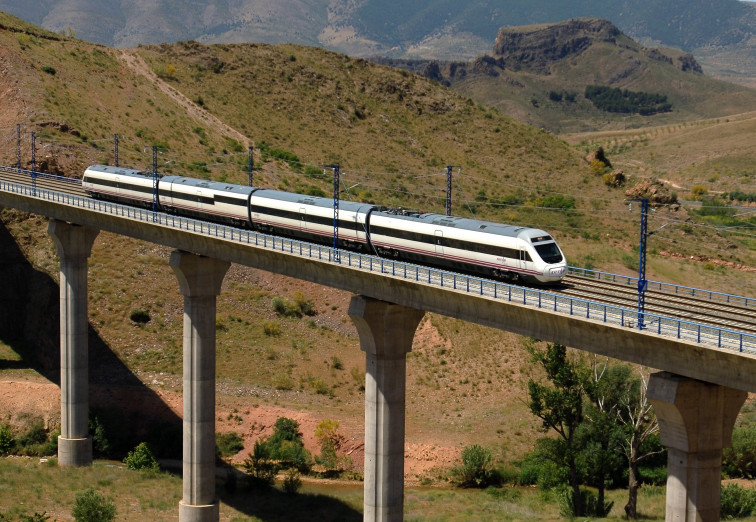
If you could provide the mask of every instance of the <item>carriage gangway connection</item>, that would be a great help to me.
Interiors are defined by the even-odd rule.
[[[670,472],[686,475],[673,486],[684,490],[667,501],[668,515],[687,508],[700,488],[689,483],[711,481],[713,471],[699,463],[697,451],[710,451],[703,444],[677,440],[680,436],[697,438],[727,446],[734,421],[733,408],[739,409],[747,392],[756,392],[756,334],[644,312],[645,328],[637,329],[638,310],[566,296],[548,289],[523,287],[347,251],[334,252],[334,248],[117,204],[19,182],[0,181],[0,205],[97,230],[102,230],[167,246],[182,252],[256,268],[348,291],[363,299],[350,307],[350,315],[358,326],[363,351],[374,341],[364,342],[359,313],[373,302],[420,312],[432,312],[661,370],[653,376],[648,390],[662,427],[662,442],[670,447],[670,467],[677,460]],[[697,434],[703,425],[700,415],[717,416],[713,423],[722,426],[719,438]],[[368,509],[368,488],[385,480],[366,471],[366,514]],[[386,513],[384,507],[371,505],[370,513]],[[15,167],[0,167],[0,172],[18,173]],[[703,501],[699,509],[709,509],[710,499]],[[725,299],[738,297],[709,292]],[[684,405],[699,404],[694,412]],[[402,389],[401,414],[403,419],[404,393]],[[664,413],[666,407],[677,411],[673,414]],[[406,351],[410,351],[413,325]],[[750,297],[745,307],[754,306]],[[366,421],[366,448],[369,428]],[[698,426],[692,432],[686,425]]]

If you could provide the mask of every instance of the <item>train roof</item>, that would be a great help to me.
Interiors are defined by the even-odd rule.
[[[91,171],[100,172],[117,175],[151,177],[153,173],[149,172],[145,172],[134,169],[129,168],[112,166],[108,165],[92,165],[86,169],[85,173],[87,171]]]
[[[502,236],[527,238],[529,241],[533,238],[544,240],[552,240],[551,236],[546,232],[540,229],[505,224],[488,221],[431,213],[407,212],[405,211],[397,213],[385,211],[380,213],[396,218],[413,222],[420,221],[432,225],[455,228],[457,229],[488,233]]]
[[[211,181],[180,176],[165,176],[159,181],[163,184],[168,183],[199,188],[206,188],[218,192],[228,192],[244,194],[249,194],[257,189],[253,187],[233,184],[227,182]]]
[[[333,208],[333,199],[316,196],[266,189],[260,189],[254,193],[253,197],[259,197],[274,200],[294,203],[331,209]],[[339,200],[339,209],[354,212],[366,212],[372,209],[380,208],[373,204]]]

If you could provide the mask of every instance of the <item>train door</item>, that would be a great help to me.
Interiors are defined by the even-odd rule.
[[[443,256],[444,252],[443,231],[439,230],[435,230],[435,251],[437,255]]]
[[[120,177],[119,176],[115,176],[115,190],[116,194],[120,195],[121,193],[120,181]]]
[[[300,221],[299,219],[300,225],[300,230],[305,231],[307,230],[307,219],[306,208],[304,207],[300,207]]]
[[[359,222],[359,215],[356,211],[353,216],[354,222],[354,238],[357,240],[364,239],[364,234],[361,233],[362,227],[360,223]],[[350,230],[350,236],[352,232]]]
[[[203,192],[200,190],[196,190],[197,206],[196,208],[200,210],[203,209]]]
[[[527,266],[531,260],[529,253],[525,250],[518,250],[519,254],[518,267],[522,270],[526,270],[531,267]]]

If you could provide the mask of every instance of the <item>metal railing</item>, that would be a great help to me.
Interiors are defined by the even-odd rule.
[[[33,178],[33,177],[50,179],[76,185],[81,185],[81,179],[75,178],[70,178],[53,174],[52,174],[24,169],[19,169],[15,167],[4,166],[0,165],[0,170],[17,174],[26,174]]]
[[[544,290],[525,288],[504,283],[349,251],[336,252],[334,248],[178,216],[42,189],[37,189],[34,197],[31,187],[1,181],[0,190],[117,216],[137,221],[153,223],[237,243],[331,263],[359,270],[379,273],[385,276],[409,280],[422,284],[444,288],[450,291],[477,295],[487,298],[506,301],[592,321],[629,328],[638,326],[638,311],[566,296]],[[663,336],[740,352],[756,353],[756,335],[644,312],[644,331]]]
[[[666,293],[684,296],[697,297],[742,306],[747,308],[752,307],[756,307],[756,298],[736,295],[695,288],[686,286],[648,280],[647,283],[647,291],[652,290],[658,290]],[[622,284],[637,289],[638,277],[621,275],[594,270],[569,266],[567,275],[573,275],[601,281],[609,281],[615,283]]]

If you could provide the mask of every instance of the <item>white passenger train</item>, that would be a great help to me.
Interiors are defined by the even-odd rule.
[[[562,251],[550,235],[543,230],[472,219],[386,208],[373,204],[339,201],[338,247],[465,273],[516,281],[543,283],[557,283],[563,279],[567,265]],[[240,226],[268,233],[324,244],[332,244],[334,221],[333,200],[325,198],[177,176],[159,177],[155,188],[152,174],[119,167],[96,165],[87,168],[82,179],[82,187],[91,197],[151,208],[156,188],[159,208],[163,211],[200,219]]]

